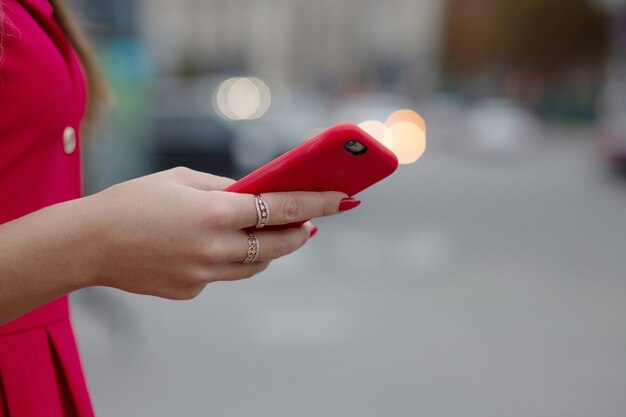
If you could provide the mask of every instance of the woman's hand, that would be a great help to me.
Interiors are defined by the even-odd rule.
[[[105,285],[136,293],[153,295],[173,299],[190,299],[197,295],[207,283],[220,280],[235,280],[249,277],[264,270],[271,261],[297,250],[309,239],[313,226],[308,222],[299,227],[276,230],[259,229],[254,231],[261,245],[257,262],[243,263],[248,249],[248,233],[242,229],[256,226],[257,214],[254,196],[221,191],[234,181],[184,168],[176,168],[119,184],[85,199],[87,209],[96,229],[90,249],[92,268],[89,285]],[[347,195],[337,192],[290,192],[286,193],[264,193],[263,197],[270,207],[270,225],[288,224],[338,213],[340,205]],[[355,206],[354,199],[343,206]]]
[[[258,221],[254,196],[221,191],[233,181],[179,167],[119,184],[91,196],[54,205],[0,225],[0,325],[72,291],[88,286],[99,285],[115,287],[126,291],[175,299],[190,299],[197,295],[207,283],[219,280],[234,280],[249,277],[265,269],[270,261],[295,251],[305,243],[314,230],[308,221],[301,226],[277,230],[260,229],[255,232],[260,244],[260,252],[256,262],[244,263],[249,248],[247,232],[241,229],[254,227]],[[356,206],[359,202],[337,192],[291,192],[287,193],[264,193],[263,197],[270,207],[270,225],[290,224],[343,211]]]

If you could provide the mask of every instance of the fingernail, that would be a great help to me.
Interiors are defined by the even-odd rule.
[[[360,205],[361,201],[357,199],[351,198],[345,198],[340,201],[339,207],[339,211],[342,212],[350,210]]]
[[[310,231],[310,238],[311,238],[318,232],[318,228],[317,226],[313,226],[313,227]]]

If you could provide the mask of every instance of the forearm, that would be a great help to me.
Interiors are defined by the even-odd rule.
[[[63,295],[91,284],[95,274],[95,265],[98,253],[97,244],[98,240],[95,215],[91,212],[87,199],[79,199],[49,207],[10,222],[0,225],[0,324],[3,324]]]

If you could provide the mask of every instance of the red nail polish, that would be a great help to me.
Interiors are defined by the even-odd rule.
[[[342,212],[350,210],[360,205],[361,201],[357,199],[351,198],[345,198],[340,201],[339,207],[339,211]]]
[[[310,238],[311,238],[318,232],[318,228],[317,226],[313,226],[313,227],[310,232]]]

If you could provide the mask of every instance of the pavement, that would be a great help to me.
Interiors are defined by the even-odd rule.
[[[199,297],[187,303],[127,294],[107,288],[90,288],[73,295],[74,321],[97,414],[102,417],[218,416],[361,417],[400,416],[457,417],[624,417],[626,407],[626,186],[606,173],[594,152],[591,129],[552,127],[539,145],[517,158],[495,158],[456,152],[432,138],[422,159],[360,195],[364,203],[354,211],[316,222],[320,231],[300,252],[275,263],[258,277],[238,283],[212,283]]]

